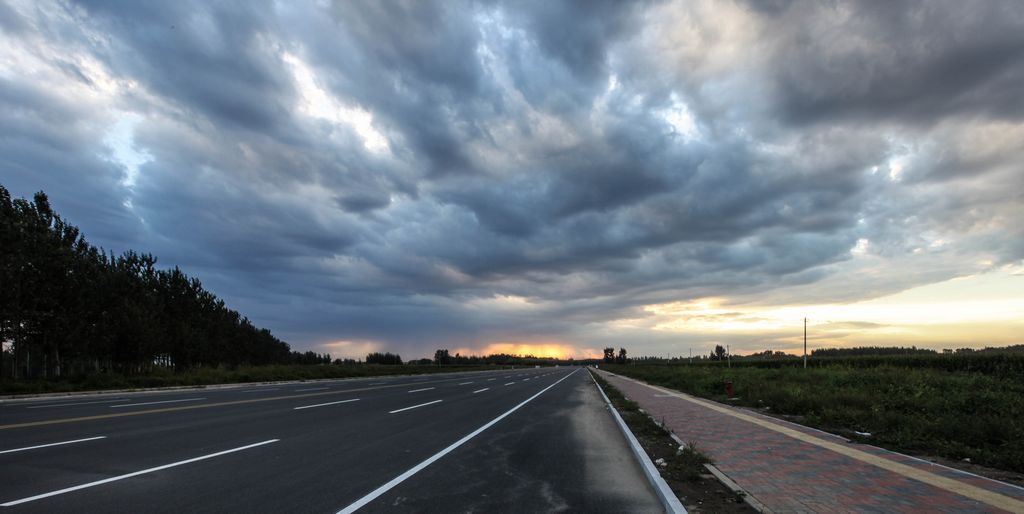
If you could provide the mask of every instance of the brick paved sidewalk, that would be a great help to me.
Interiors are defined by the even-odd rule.
[[[855,512],[1013,512],[1024,513],[1024,489],[868,445],[851,443],[844,438],[741,409],[693,397],[663,388],[657,388],[601,370],[602,376],[651,415],[660,420],[683,441],[692,441],[713,458],[717,467],[773,513],[825,512],[830,513]]]

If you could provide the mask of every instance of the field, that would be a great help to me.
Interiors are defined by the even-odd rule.
[[[872,357],[837,358],[818,361],[806,370],[794,362],[746,362],[727,367],[725,363],[602,365],[607,370],[702,397],[761,410],[870,444],[918,455],[935,456],[1016,472],[1024,472],[1024,355],[978,355],[974,356]],[[724,384],[727,380],[733,383],[735,399],[727,399]]]

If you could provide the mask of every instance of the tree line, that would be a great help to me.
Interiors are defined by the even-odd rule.
[[[79,230],[54,212],[45,193],[35,193],[33,200],[13,199],[7,189],[0,185],[0,340],[5,351],[0,352],[0,377],[45,378],[104,372],[142,374],[161,366],[179,371],[202,366],[227,366],[293,363],[330,363],[329,354],[291,352],[289,345],[225,305],[224,301],[202,287],[201,282],[178,269],[158,269],[156,256],[129,251],[117,256],[89,244]]]
[[[462,355],[458,353],[451,355],[448,349],[436,349],[433,360],[424,358],[417,361],[410,361],[423,365],[491,365],[552,365],[559,364],[570,365],[575,362],[573,358],[561,359],[550,357],[541,357],[530,354],[522,355],[499,353],[480,356],[476,355]]]
[[[624,348],[620,348],[617,356],[613,347],[606,347],[603,352],[603,362],[608,364],[612,363],[625,364],[631,360],[627,357],[627,350]]]

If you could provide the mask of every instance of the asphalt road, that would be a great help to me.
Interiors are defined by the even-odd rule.
[[[240,387],[6,401],[0,403],[0,505],[9,512],[450,512],[657,512],[662,510],[584,368],[543,368],[410,377],[392,377]]]

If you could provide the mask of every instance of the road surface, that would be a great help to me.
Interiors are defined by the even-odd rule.
[[[524,512],[528,511],[657,512],[662,508],[583,368],[545,368],[406,377],[393,377],[252,386],[6,401],[0,404],[0,505],[9,512],[431,512]]]

